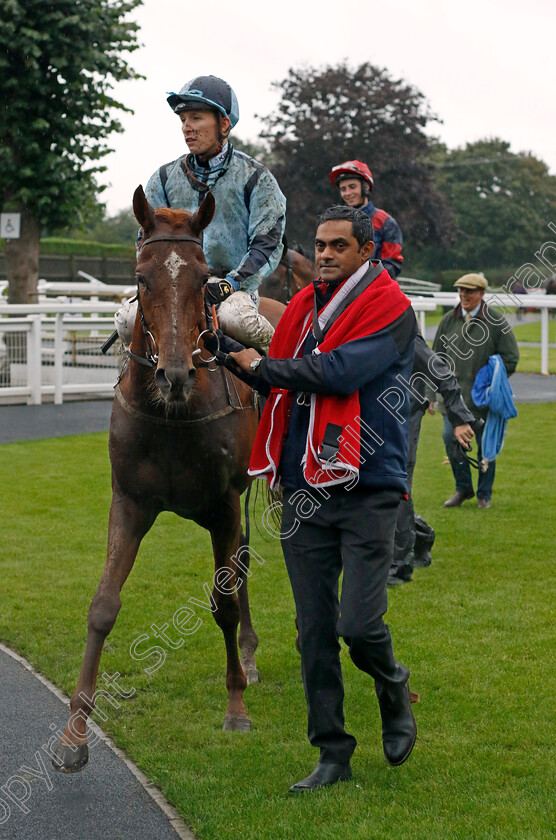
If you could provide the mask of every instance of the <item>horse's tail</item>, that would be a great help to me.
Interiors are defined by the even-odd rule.
[[[264,508],[261,517],[257,516],[255,520],[257,532],[262,535],[261,524],[267,535],[278,537],[281,528],[283,492],[281,488],[276,491],[271,491],[267,481],[260,479],[249,485],[245,498],[244,506],[245,524],[245,541],[248,546],[250,541],[251,518],[257,511],[259,499],[262,499]],[[254,486],[254,492],[253,503],[250,510],[251,491]]]

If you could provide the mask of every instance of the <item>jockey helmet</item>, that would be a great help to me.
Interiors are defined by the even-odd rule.
[[[230,119],[231,129],[235,126],[239,119],[239,109],[237,97],[229,84],[219,77],[210,75],[196,77],[185,84],[178,93],[170,92],[167,101],[174,112],[178,114],[184,110],[190,110],[196,107],[214,109],[224,116]]]
[[[341,181],[356,177],[362,180],[366,192],[370,192],[374,184],[374,180],[370,169],[366,164],[358,160],[352,160],[343,163],[334,167],[329,174],[330,180],[334,186],[338,186]]]

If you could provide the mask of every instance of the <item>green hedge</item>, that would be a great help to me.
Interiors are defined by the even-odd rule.
[[[41,239],[40,247],[41,254],[63,255],[96,256],[117,257],[135,259],[135,249],[133,245],[107,244],[91,241],[67,239],[55,237]],[[4,247],[5,240],[0,239],[0,252]]]

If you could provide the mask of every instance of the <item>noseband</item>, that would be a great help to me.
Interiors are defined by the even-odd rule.
[[[152,369],[157,367],[159,358],[157,345],[153,335],[145,321],[141,300],[138,286],[136,296],[141,325],[147,348],[145,357],[138,356],[129,349],[127,352],[128,357],[140,364]],[[146,245],[156,242],[164,241],[175,242],[192,242],[202,247],[201,239],[184,234],[173,236],[154,236],[147,239],[140,245],[139,252],[141,252]]]

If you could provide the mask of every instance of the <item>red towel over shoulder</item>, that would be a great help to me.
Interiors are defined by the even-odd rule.
[[[360,435],[359,394],[346,395],[312,394],[311,401],[309,430],[304,460],[304,475],[309,484],[318,487],[344,483],[357,478],[360,464]],[[318,349],[319,353],[328,353],[346,343],[378,332],[392,323],[410,306],[410,301],[384,269],[379,275],[335,320]],[[272,388],[263,412],[250,459],[249,474],[268,479],[271,489],[275,489],[279,482],[278,469],[288,425],[293,393],[285,389]],[[314,289],[312,283],[293,297],[277,327],[270,346],[269,357],[277,359],[301,358],[303,345],[312,324]],[[326,428],[330,422],[343,428],[337,457],[331,463],[319,457]],[[344,284],[340,284],[328,306]]]

